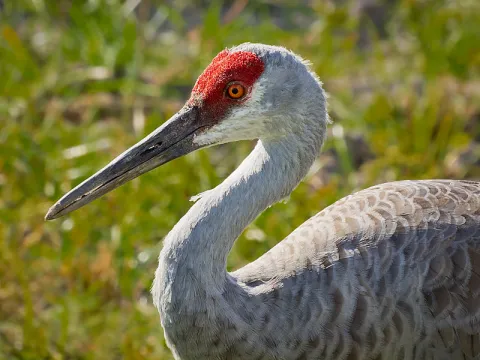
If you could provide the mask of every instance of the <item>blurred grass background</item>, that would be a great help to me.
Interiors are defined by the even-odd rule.
[[[306,1],[232,0],[228,1],[80,0],[20,0],[3,2],[0,23],[0,359],[171,359],[149,292],[163,237],[188,209],[190,196],[218,185],[252,149],[253,143],[231,144],[194,153],[143,176],[68,217],[46,224],[42,218],[51,204],[70,189],[166,120],[181,107],[196,79],[215,54],[222,49],[245,41],[284,45],[310,60],[330,95],[330,112],[334,121],[322,156],[287,204],[279,204],[267,210],[241,235],[229,259],[229,268],[237,268],[261,255],[313,214],[348,193],[377,183],[399,179],[441,178],[480,179],[480,3],[474,0]]]

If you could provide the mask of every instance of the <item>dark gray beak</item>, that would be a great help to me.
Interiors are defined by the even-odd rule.
[[[69,213],[87,204],[110,191],[131,180],[165,163],[203,147],[193,142],[194,135],[206,126],[200,122],[198,106],[184,108],[165,123],[141,141],[120,155],[102,169],[66,194],[51,207],[45,216],[46,220],[54,219]]]

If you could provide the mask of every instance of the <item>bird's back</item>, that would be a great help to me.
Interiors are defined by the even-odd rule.
[[[389,358],[422,359],[431,358],[466,359],[480,356],[479,325],[480,307],[480,183],[471,181],[428,180],[392,182],[372,187],[349,196],[335,203],[307,221],[283,241],[257,260],[232,274],[252,295],[261,299],[256,318],[273,316],[273,320],[259,325],[264,334],[280,334],[265,340],[275,346],[291,346],[279,352],[292,354],[292,358],[311,358],[340,359],[350,355],[349,359]],[[282,343],[281,337],[292,339],[289,344]]]

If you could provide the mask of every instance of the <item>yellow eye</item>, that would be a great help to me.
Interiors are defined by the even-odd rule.
[[[244,96],[245,92],[245,87],[240,84],[236,83],[238,84],[232,84],[227,87],[227,93],[230,98],[234,99],[238,99]]]

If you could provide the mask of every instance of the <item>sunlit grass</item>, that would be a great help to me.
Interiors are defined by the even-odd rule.
[[[229,259],[229,268],[237,268],[261,255],[313,214],[348,193],[376,183],[407,178],[480,178],[480,54],[478,43],[480,8],[476,1],[401,1],[386,10],[384,30],[379,30],[365,14],[358,16],[354,2],[339,5],[328,1],[317,1],[309,8],[289,2],[246,1],[216,2],[206,7],[194,5],[168,5],[164,2],[104,0],[76,1],[19,0],[5,3],[0,25],[0,359],[171,359],[149,292],[162,239],[192,204],[187,199],[220,183],[230,173],[253,147],[250,143],[228,145],[191,154],[141,177],[64,219],[45,224],[42,216],[56,199],[162,123],[183,105],[195,80],[214,55],[223,48],[247,41],[287,46],[311,61],[330,95],[330,113],[334,121],[324,154],[304,183],[295,190],[288,203],[275,205],[258,218],[237,242]]]

